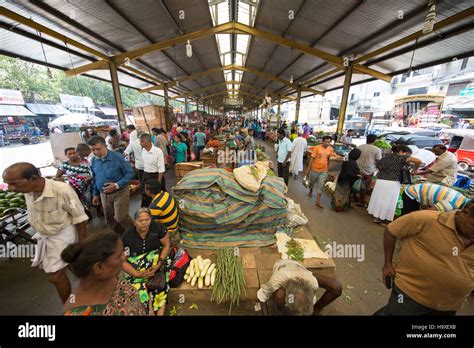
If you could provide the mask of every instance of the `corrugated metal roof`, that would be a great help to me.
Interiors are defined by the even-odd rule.
[[[122,0],[90,1],[33,0],[18,2],[2,2],[3,6],[89,46],[109,56],[172,38],[182,34],[212,27],[213,23],[209,11],[209,2],[205,0],[126,1]],[[428,10],[426,0],[399,0],[395,1],[357,0],[331,1],[309,0],[260,0],[254,27],[315,47],[335,55],[353,58],[358,57],[413,33],[421,29]],[[132,62],[131,66],[165,81],[172,80],[222,65],[214,36],[193,40],[193,58],[187,58],[183,44],[146,55]],[[295,83],[302,83],[333,68],[320,58],[279,46],[272,42],[254,37],[251,42],[245,66],[289,80],[293,74]],[[452,57],[465,55],[472,51],[473,29],[460,29],[474,23],[470,17],[436,33],[425,35],[420,42],[453,32],[447,39],[416,49],[412,64],[421,66]],[[2,53],[19,56],[39,62],[44,62],[41,45],[33,39],[37,34],[34,30],[2,17],[0,25],[0,45]],[[43,34],[42,37],[52,43],[44,45],[48,64],[67,70],[88,63],[98,58],[77,48],[69,46],[72,51],[71,55],[64,50],[64,43]],[[413,50],[393,54],[413,44],[412,42],[367,62],[371,68],[390,74],[409,68]],[[222,72],[216,72],[173,87],[169,94],[173,96],[224,81]],[[436,0],[436,22],[470,8],[473,2],[469,0]],[[280,92],[289,91],[285,84],[244,72],[242,82],[261,88]],[[127,73],[123,69],[119,73],[120,84],[139,89],[150,86],[150,82]],[[316,86],[325,90],[342,86],[343,78],[338,73],[333,78],[322,79]],[[87,75],[110,80],[108,70],[90,71]],[[224,85],[203,91],[203,97],[225,89]],[[354,74],[352,82],[357,82],[370,78],[367,74]],[[242,85],[242,91],[257,92]],[[155,90],[154,94],[163,95],[163,90]],[[295,15],[294,20],[288,17],[292,10]],[[185,18],[180,17],[183,9]]]
[[[46,104],[32,103],[26,103],[26,107],[32,112],[36,114],[51,115],[62,115],[67,114],[70,112],[61,105]]]
[[[33,113],[27,109],[23,106],[19,105],[6,105],[0,104],[0,116],[35,116],[37,115]]]

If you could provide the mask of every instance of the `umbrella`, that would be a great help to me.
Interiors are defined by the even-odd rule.
[[[90,114],[76,113],[71,113],[58,117],[48,124],[51,127],[68,125],[71,126],[88,126],[95,125],[99,123],[104,123],[104,120],[101,118]]]

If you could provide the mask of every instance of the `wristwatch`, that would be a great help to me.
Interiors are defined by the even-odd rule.
[[[116,190],[119,190],[120,187],[119,187],[118,183],[115,183]]]

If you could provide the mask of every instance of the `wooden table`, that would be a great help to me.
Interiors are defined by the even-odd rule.
[[[275,246],[262,247],[242,248],[239,249],[244,269],[244,274],[246,282],[246,291],[247,297],[242,301],[257,301],[256,293],[261,286],[270,279],[275,261],[281,260],[281,255]],[[193,288],[185,280],[179,288],[170,289],[169,295],[172,302],[178,301],[180,295],[184,295],[187,302],[192,301],[210,301],[212,292],[212,288],[208,288],[198,289],[197,285]],[[333,258],[324,259],[311,258],[303,260],[303,265],[310,271],[316,275],[321,274],[330,277],[335,277],[335,264]],[[204,258],[209,258],[213,263],[216,262],[216,251],[207,249],[188,249],[188,251],[193,258],[200,255]],[[294,230],[293,237],[310,240],[314,239],[306,226],[300,226]],[[225,307],[229,304],[223,304]]]

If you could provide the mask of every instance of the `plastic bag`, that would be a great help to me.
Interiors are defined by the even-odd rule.
[[[361,179],[357,179],[354,183],[352,187],[352,191],[355,192],[359,192],[361,191],[363,187],[363,183]]]
[[[241,186],[250,191],[256,192],[260,189],[261,183],[267,174],[267,166],[262,162],[258,162],[254,165],[245,165],[241,167],[237,168],[233,170],[234,176]]]
[[[296,227],[300,225],[305,225],[309,222],[307,218],[302,211],[300,205],[295,203],[292,199],[288,198],[287,199],[288,203],[288,207],[287,222],[285,225],[286,227],[291,228]]]

